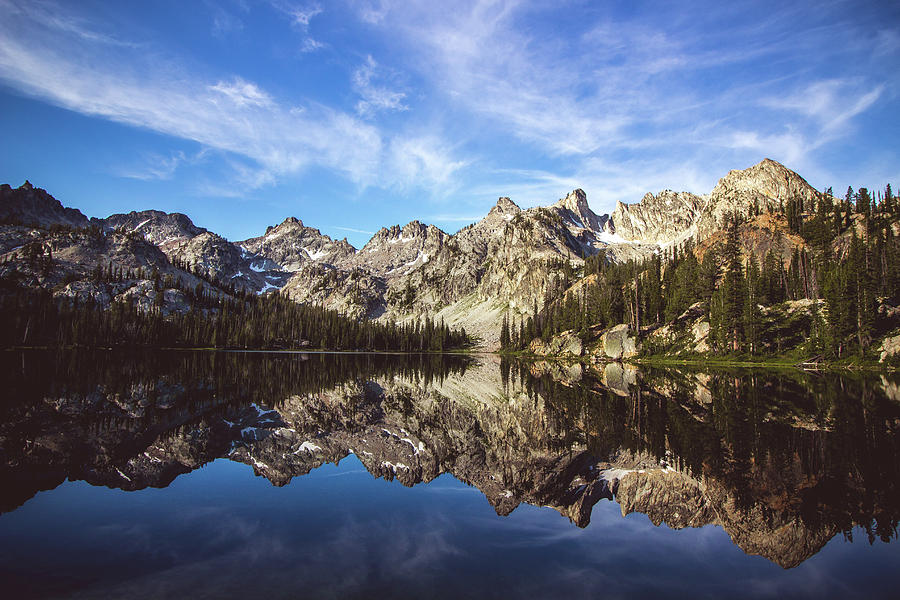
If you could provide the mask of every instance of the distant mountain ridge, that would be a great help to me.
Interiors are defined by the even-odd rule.
[[[0,220],[7,224],[0,240],[2,260],[13,260],[12,251],[30,241],[43,240],[51,247],[70,243],[39,232],[55,224],[78,228],[94,225],[105,231],[132,239],[138,237],[162,251],[174,268],[244,292],[266,293],[277,290],[297,301],[318,303],[354,315],[402,322],[429,314],[451,325],[460,324],[480,336],[488,347],[496,344],[501,315],[528,313],[550,293],[556,293],[560,270],[578,267],[585,258],[605,251],[608,261],[646,258],[691,239],[698,244],[722,229],[727,214],[749,215],[751,211],[778,210],[789,199],[813,200],[823,196],[796,173],[767,158],[748,169],[730,171],[706,196],[668,190],[646,195],[636,204],[618,203],[611,215],[598,215],[589,207],[584,190],[576,189],[550,206],[522,209],[505,196],[479,221],[452,234],[418,221],[382,228],[359,251],[345,240],[335,240],[291,216],[259,237],[233,242],[194,224],[187,215],[149,210],[88,220],[79,210],[64,207],[55,198],[27,183],[16,190],[5,184],[0,190]],[[32,284],[58,288],[62,280],[77,277],[77,273],[49,273]],[[138,263],[125,257],[131,250],[120,248],[104,256],[113,262]]]

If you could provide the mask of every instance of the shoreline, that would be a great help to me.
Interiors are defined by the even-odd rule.
[[[604,358],[596,358],[592,355],[573,356],[557,355],[539,355],[524,353],[507,353],[476,348],[429,351],[369,350],[362,349],[352,350],[286,348],[278,349],[243,348],[130,346],[8,346],[1,349],[6,352],[39,350],[44,351],[58,350],[129,351],[167,351],[289,354],[361,354],[406,356],[415,355],[493,356],[501,358],[529,361],[546,361],[570,363],[582,363],[590,366],[620,363],[651,367],[687,367],[724,369],[732,368],[783,370],[796,370],[810,372],[875,372],[892,373],[900,370],[897,366],[871,362],[852,363],[830,362],[806,363],[775,357],[754,359],[694,357],[690,358],[653,355],[633,357],[620,360]]]
[[[863,362],[857,363],[829,362],[809,363],[774,357],[761,357],[757,359],[723,358],[713,358],[695,357],[691,358],[660,356],[659,355],[639,356],[619,360],[599,357],[595,360],[593,355],[572,356],[556,355],[539,355],[523,353],[497,353],[496,354],[502,357],[533,361],[544,360],[572,363],[578,362],[590,365],[600,365],[612,363],[621,363],[647,366],[670,367],[707,367],[720,369],[729,368],[751,368],[779,370],[788,369],[811,372],[840,371],[896,372],[900,369],[896,366],[880,363]]]

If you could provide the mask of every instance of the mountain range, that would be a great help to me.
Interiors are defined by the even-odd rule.
[[[51,289],[54,295],[106,303],[127,297],[141,305],[152,305],[156,291],[147,283],[153,272],[222,293],[280,293],[298,302],[317,303],[356,317],[404,322],[428,315],[451,326],[462,324],[488,348],[496,348],[503,315],[524,315],[543,302],[564,269],[578,269],[586,258],[603,253],[607,262],[645,259],[692,241],[696,248],[717,237],[731,213],[747,217],[765,212],[783,214],[784,203],[791,199],[811,207],[823,196],[795,172],[768,158],[748,169],[729,171],[707,195],[667,190],[646,195],[636,204],[618,203],[610,215],[597,215],[589,206],[585,192],[578,188],[551,205],[524,209],[502,196],[483,219],[452,234],[418,221],[382,228],[360,249],[333,238],[293,217],[267,229],[262,236],[234,242],[194,224],[187,215],[148,210],[91,219],[28,182],[17,188],[0,185],[0,277],[15,271],[24,284]],[[798,243],[782,223],[768,223],[769,235],[765,252],[775,245],[787,261]],[[114,284],[92,281],[90,275],[99,267],[133,273],[133,278]],[[163,311],[187,310],[171,293],[163,303]]]

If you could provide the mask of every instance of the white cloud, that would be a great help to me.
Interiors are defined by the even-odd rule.
[[[39,22],[45,27],[79,38],[83,41],[105,45],[127,47],[138,47],[138,44],[122,40],[111,34],[101,32],[95,24],[81,17],[71,14],[66,7],[39,0],[29,0],[25,2],[21,2],[14,0],[0,0],[0,13],[5,13],[9,16],[20,17]],[[5,23],[8,28],[11,23]]]
[[[359,17],[365,22],[372,24],[378,24],[384,19],[391,6],[390,0],[357,0],[353,3]]]
[[[391,78],[390,74],[385,73],[371,55],[368,55],[364,63],[355,70],[352,76],[352,84],[355,91],[362,97],[356,104],[356,110],[359,115],[369,117],[379,112],[386,111],[406,111],[409,107],[402,103],[406,96],[404,92],[391,89],[384,85],[377,85],[377,81]]]
[[[404,51],[405,68],[427,81],[429,95],[438,95],[464,129],[501,140],[508,134],[528,144],[517,152],[563,167],[553,175],[585,188],[597,181],[604,204],[615,191],[589,171],[598,161],[618,167],[614,175],[621,199],[640,199],[623,193],[632,181],[645,191],[654,190],[653,181],[672,188],[686,180],[683,171],[707,173],[698,192],[707,192],[710,178],[738,165],[748,166],[768,155],[794,168],[814,168],[816,151],[829,141],[840,139],[852,132],[857,118],[886,97],[885,88],[862,77],[815,79],[816,69],[836,73],[831,59],[859,34],[838,19],[807,20],[805,27],[796,27],[797,7],[787,6],[761,16],[752,4],[687,14],[680,8],[671,8],[671,20],[660,14],[638,20],[615,15],[612,9],[587,11],[593,16],[574,26],[564,19],[571,30],[542,27],[542,17],[559,18],[551,3],[504,0],[470,0],[455,4],[453,10],[426,0],[355,2],[358,18],[377,27]],[[474,193],[494,192],[504,184],[531,199],[560,188],[556,181],[539,180],[523,183],[499,178],[467,188]],[[895,35],[882,33],[853,47],[861,54],[892,51]],[[491,167],[516,165],[495,154],[489,162]],[[676,176],[675,181],[661,182],[657,172]]]
[[[303,31],[307,31],[311,20],[324,11],[319,4],[300,4],[292,2],[289,0],[269,0],[269,4],[274,8],[289,18],[292,24]]]
[[[166,180],[171,179],[180,163],[185,160],[185,154],[179,151],[168,156],[153,154],[147,155],[144,159],[141,164],[131,167],[120,168],[115,174],[122,177],[147,181],[154,180]]]
[[[396,185],[405,189],[428,189],[435,195],[448,195],[459,185],[454,180],[454,175],[467,166],[467,162],[456,158],[452,149],[436,136],[426,135],[419,137],[406,136],[393,138],[388,151],[387,166],[394,175],[393,179]]]
[[[29,40],[26,44],[7,36],[0,38],[0,78],[25,93],[84,114],[93,115],[198,142],[209,147],[249,158],[274,175],[296,173],[311,165],[319,165],[335,170],[352,180],[366,184],[379,183],[378,165],[382,152],[382,137],[375,128],[351,116],[321,105],[311,104],[299,110],[278,103],[256,85],[238,78],[205,85],[196,76],[174,75],[175,69],[143,64],[140,69],[113,61],[79,60],[80,49],[58,52]]]
[[[273,103],[269,95],[255,85],[236,76],[231,82],[220,81],[216,84],[208,87],[208,89],[221,94],[240,108],[249,107],[270,107]]]
[[[278,0],[268,2],[292,26],[295,52],[312,53],[328,47],[328,67],[347,70],[327,82],[292,80],[270,89],[228,71],[187,70],[185,61],[162,60],[151,44],[134,45],[98,21],[88,21],[46,1],[0,0],[0,21],[9,24],[0,36],[0,78],[13,89],[75,111],[197,142],[229,160],[230,181],[196,184],[232,196],[318,167],[356,184],[358,189],[425,190],[435,199],[464,198],[456,215],[481,214],[481,204],[507,194],[523,206],[549,203],[577,186],[585,189],[600,213],[610,209],[615,200],[636,201],[646,192],[668,187],[704,193],[730,168],[746,167],[767,155],[793,168],[824,172],[814,156],[828,142],[846,139],[867,112],[893,98],[891,80],[842,71],[823,60],[855,40],[857,51],[887,61],[900,45],[895,31],[874,29],[869,39],[856,34],[838,20],[797,27],[796,7],[751,18],[734,18],[732,6],[702,14],[662,6],[656,12],[672,11],[673,20],[654,14],[637,20],[585,2],[583,20],[562,19],[555,3],[506,0],[462,0],[451,7],[428,0],[350,0],[362,24],[322,18],[322,5]],[[131,172],[151,177],[168,177],[181,165],[173,155]],[[218,26],[212,11],[214,30],[239,27],[225,19]],[[367,35],[350,41],[356,26]],[[304,67],[326,57],[307,56]],[[772,70],[758,68],[763,58]]]
[[[204,148],[195,153],[186,153],[182,151],[175,151],[167,155],[158,153],[146,153],[139,163],[119,168],[112,173],[116,176],[147,181],[156,180],[167,180],[172,178],[181,165],[196,165],[205,161],[210,154],[209,150]]]
[[[768,107],[792,112],[815,121],[822,130],[816,141],[829,140],[843,132],[851,119],[871,107],[881,96],[884,90],[883,84],[869,90],[859,77],[849,79],[832,79],[813,82],[799,90],[787,95],[762,99],[761,104]]]
[[[312,5],[307,7],[298,7],[290,10],[289,13],[292,18],[295,25],[303,28],[307,28],[312,18],[322,13],[323,11],[321,7],[317,5]]]
[[[326,44],[316,40],[310,37],[305,37],[300,47],[300,51],[304,53],[308,53],[315,52],[328,46]]]
[[[317,4],[301,5],[295,4],[287,0],[270,0],[270,4],[277,10],[287,16],[294,28],[306,34],[300,46],[300,52],[305,54],[312,53],[327,47],[327,44],[308,35],[311,20],[318,15],[324,12],[321,6]]]
[[[213,23],[212,32],[215,37],[224,38],[232,34],[243,30],[244,24],[242,20],[218,6],[213,6]]]
[[[374,235],[375,232],[371,231],[353,228],[340,226],[333,226],[333,229],[355,233],[365,234],[370,235]]]
[[[378,128],[354,115],[311,101],[299,107],[279,100],[255,83],[236,76],[210,80],[169,62],[161,63],[153,53],[118,50],[114,53],[98,51],[93,41],[67,44],[44,43],[43,24],[25,19],[15,33],[0,36],[0,79],[17,90],[67,109],[193,141],[231,157],[230,178],[233,182],[199,183],[206,191],[235,192],[271,184],[283,176],[299,174],[310,167],[323,167],[365,188],[369,186],[432,189],[445,185],[464,162],[453,157],[452,148],[436,138],[403,138],[382,133]],[[132,176],[163,178],[171,176],[181,160],[176,154],[168,159],[158,158],[152,166],[122,171]],[[372,109],[385,110],[396,104],[373,83],[373,76],[362,74],[360,82]],[[374,69],[374,61],[366,63]]]

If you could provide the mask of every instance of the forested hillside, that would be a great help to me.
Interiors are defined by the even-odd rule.
[[[541,306],[529,318],[506,320],[500,335],[505,350],[526,350],[535,338],[546,340],[570,329],[588,341],[603,329],[625,322],[644,342],[644,353],[665,353],[672,348],[652,333],[689,317],[710,327],[703,351],[719,354],[773,355],[793,348],[802,353],[837,359],[872,354],[877,340],[897,328],[900,294],[900,203],[889,185],[873,197],[867,188],[849,189],[843,199],[834,198],[829,188],[815,203],[791,198],[772,211],[753,207],[746,218],[732,213],[724,230],[697,244],[693,238],[663,250],[650,259],[614,263],[603,253],[586,259],[582,274],[569,267],[563,268]]]

